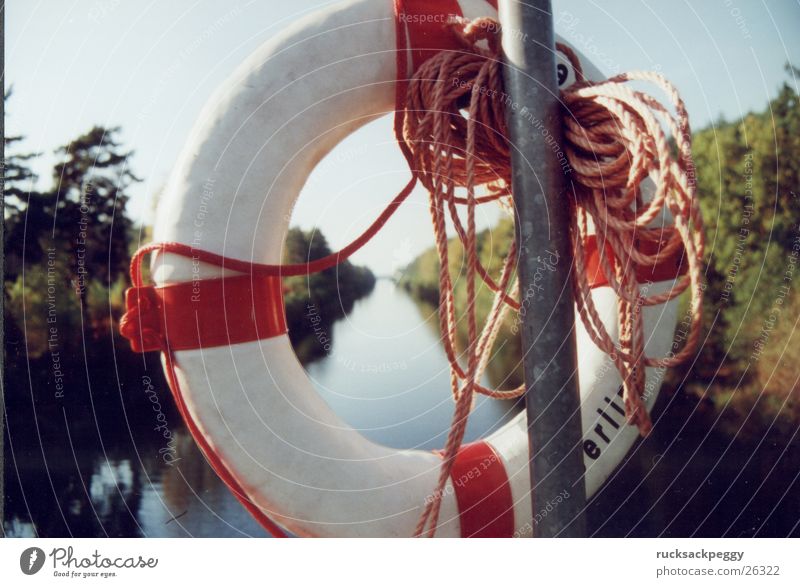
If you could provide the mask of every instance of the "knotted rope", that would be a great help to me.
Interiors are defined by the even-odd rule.
[[[695,351],[701,331],[703,229],[695,188],[688,114],[675,88],[659,74],[642,72],[621,74],[602,82],[585,81],[577,57],[568,47],[558,46],[574,66],[577,82],[562,91],[565,153],[571,168],[571,194],[565,196],[564,205],[570,207],[574,262],[573,287],[578,313],[593,342],[611,358],[623,381],[626,418],[645,435],[652,426],[643,399],[646,366],[666,368],[680,363]],[[493,280],[477,256],[475,206],[493,200],[512,207],[510,155],[505,116],[499,24],[491,18],[472,20],[452,19],[451,24],[464,46],[462,52],[444,51],[425,61],[408,83],[402,141],[405,152],[411,152],[414,173],[427,190],[439,261],[439,325],[450,366],[455,408],[436,488],[420,518],[414,535],[434,536],[443,493],[462,441],[475,393],[511,399],[524,393],[524,386],[509,390],[492,390],[478,384],[507,310],[519,310],[519,286],[513,278],[517,245],[511,243],[498,280]],[[672,300],[690,288],[690,331],[682,349],[665,357],[646,357],[642,308]],[[590,232],[589,220],[595,229],[602,270],[618,297],[619,343],[615,343],[601,320],[591,294],[583,245]],[[466,370],[459,364],[456,341],[457,319],[445,221],[449,218],[463,246],[466,263]],[[666,292],[652,295],[637,281],[636,266],[651,266],[683,247],[690,269]],[[476,313],[476,282],[478,277],[496,294],[484,326],[479,331]],[[665,92],[674,114],[652,96],[627,86],[630,81],[648,82]],[[642,201],[641,185],[648,176],[657,186],[651,201]],[[466,206],[466,227],[459,216],[458,205]],[[656,223],[666,209],[672,217]],[[465,197],[455,195],[457,188],[466,191]],[[671,148],[667,131],[676,144]]]

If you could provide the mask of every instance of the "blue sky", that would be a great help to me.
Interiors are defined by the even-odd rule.
[[[297,17],[328,3],[315,0],[268,1],[172,0],[168,2],[121,0],[6,0],[6,82],[15,88],[6,119],[8,133],[26,135],[25,150],[44,152],[35,168],[46,186],[54,159],[51,151],[96,124],[122,127],[124,143],[136,152],[131,167],[145,181],[132,188],[131,214],[138,220],[152,221],[152,197],[162,188],[200,108],[212,92],[246,55]],[[635,69],[657,69],[675,83],[686,101],[694,128],[701,128],[722,116],[731,120],[751,110],[762,110],[787,76],[782,66],[788,61],[800,66],[800,3],[793,1],[708,0],[703,2],[614,0],[599,2],[553,0],[557,30],[608,74]],[[353,135],[314,172],[295,210],[294,222],[306,228],[319,225],[334,247],[341,247],[358,234],[403,185],[408,175],[402,158],[393,143],[390,122],[382,119]],[[377,239],[353,258],[382,273],[406,262],[432,243],[424,195],[417,193]],[[489,226],[496,218],[495,211],[485,210],[480,224]]]

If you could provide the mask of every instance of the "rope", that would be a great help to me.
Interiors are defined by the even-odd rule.
[[[563,91],[565,153],[571,168],[572,193],[563,203],[569,207],[574,258],[573,287],[578,313],[593,342],[610,357],[622,377],[627,421],[646,435],[652,426],[643,399],[646,366],[670,367],[692,355],[699,341],[702,295],[703,228],[695,190],[688,115],[676,89],[659,74],[635,72],[619,75],[600,83],[585,81],[577,56],[565,46],[558,45],[575,67],[577,82]],[[518,284],[509,291],[518,246],[513,242],[505,258],[499,282],[493,281],[479,261],[476,240],[475,209],[480,203],[497,200],[509,207],[513,206],[500,51],[500,27],[495,20],[484,18],[472,21],[450,20],[465,49],[460,52],[441,52],[422,64],[408,84],[402,141],[411,156],[411,168],[429,193],[429,203],[439,260],[439,321],[450,368],[455,407],[433,500],[428,500],[415,530],[415,536],[434,536],[443,493],[462,442],[475,392],[502,399],[522,396],[525,386],[509,390],[489,390],[478,384],[507,309],[520,309]],[[657,358],[644,356],[643,308],[673,299],[690,288],[691,327],[685,345],[678,354]],[[600,317],[592,297],[583,244],[589,235],[590,219],[596,233],[602,269],[619,299],[618,315],[619,343],[615,344]],[[466,370],[459,363],[456,350],[457,320],[446,230],[448,217],[463,247],[466,260]],[[651,266],[683,247],[689,266],[688,273],[664,293],[648,296],[637,280],[636,266]],[[479,332],[476,317],[476,283],[478,276],[496,295],[485,324]],[[630,81],[649,82],[664,91],[676,115],[651,96],[628,87]],[[640,186],[648,176],[656,183],[656,194],[650,202],[643,202]],[[667,209],[672,216],[671,222],[648,228]],[[466,205],[466,227],[462,222],[456,205]],[[671,147],[661,119],[676,142],[676,155]],[[480,198],[475,195],[479,187],[490,195]],[[466,190],[466,198],[456,197],[456,189]]]

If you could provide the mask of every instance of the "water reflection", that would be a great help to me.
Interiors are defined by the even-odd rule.
[[[118,348],[116,359],[120,379],[117,385],[112,360],[106,356],[89,357],[89,382],[72,390],[69,403],[54,403],[49,398],[47,381],[33,381],[35,413],[30,403],[12,402],[5,456],[14,475],[8,475],[5,531],[11,536],[136,536],[159,537],[202,536],[263,536],[267,534],[244,509],[206,463],[174,409],[156,356],[148,356],[145,361]],[[380,281],[371,295],[357,303],[347,318],[324,327],[333,344],[328,355],[313,360],[307,371],[323,397],[342,418],[372,440],[396,447],[434,448],[443,446],[452,413],[448,365],[429,318],[406,294],[387,281]],[[467,434],[468,439],[486,435],[514,415],[513,404],[479,398]],[[164,425],[170,430],[170,459],[164,460]],[[46,378],[48,365],[31,362],[31,369]],[[305,341],[300,344],[313,346],[317,341]]]
[[[8,536],[135,536],[158,537],[213,536],[227,537],[262,536],[266,534],[210,469],[175,413],[157,355],[135,356],[117,347],[113,358],[102,352],[113,348],[110,342],[101,345],[67,377],[73,383],[66,401],[54,402],[46,362],[29,361],[25,378],[13,372],[7,382],[6,495],[4,529]],[[771,427],[757,437],[727,434],[717,423],[733,418],[729,413],[718,414],[691,396],[667,391],[661,394],[655,410],[661,417],[651,436],[639,443],[590,504],[588,519],[591,534],[607,536],[798,536],[800,445],[796,428],[786,431]],[[379,282],[371,296],[357,303],[348,318],[328,326],[333,344],[330,355],[306,366],[320,393],[343,418],[372,440],[397,447],[442,447],[452,411],[447,364],[431,314],[388,282]],[[467,434],[469,438],[485,435],[509,419],[515,411],[510,404],[479,398]],[[149,377],[172,433],[177,460],[169,465],[163,458],[164,441],[145,385]]]
[[[430,322],[437,320],[434,314],[424,314],[405,292],[387,280],[379,280],[372,294],[357,303],[349,317],[333,324],[332,332],[333,345],[329,355],[322,360],[314,361],[307,366],[309,376],[323,397],[344,420],[373,441],[394,447],[432,449],[444,446],[453,410],[449,367],[444,350]],[[518,412],[513,402],[503,402],[478,396],[465,435],[467,441],[487,435],[506,422]]]
[[[146,472],[155,461],[145,464],[126,459],[117,460],[98,458],[93,459],[91,468],[84,471],[87,486],[70,473],[58,503],[51,503],[46,491],[40,494],[26,485],[26,502],[38,511],[28,520],[17,513],[7,524],[6,530],[10,536],[109,536],[179,537],[202,536],[234,537],[265,536],[265,532],[234,498],[207,465],[187,431],[181,430],[176,433],[181,460],[176,465],[156,467],[151,475]],[[49,469],[55,485],[60,479],[56,465]],[[68,471],[69,463],[61,465]]]
[[[177,434],[177,450],[181,460],[171,466],[164,467],[159,478],[144,491],[138,515],[144,535],[170,537],[206,536],[229,537],[267,536],[263,529],[238,502],[206,463],[188,432],[182,431]]]

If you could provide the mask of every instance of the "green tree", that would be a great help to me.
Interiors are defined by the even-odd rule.
[[[37,245],[25,251],[25,234],[28,229],[37,235],[47,224],[46,215],[42,214],[44,208],[45,196],[32,188],[38,179],[28,164],[40,154],[29,152],[17,152],[20,143],[24,140],[24,136],[4,136],[5,156],[3,171],[4,213],[4,242],[6,261],[4,281],[13,282],[21,270],[26,251],[30,262],[36,263],[41,260],[41,247]],[[4,95],[4,102],[7,104],[12,94],[10,87]],[[25,212],[30,208],[33,213],[26,218]]]
[[[55,152],[62,157],[53,170],[53,186],[44,192],[35,188],[35,176],[28,165],[35,154],[13,152],[22,137],[6,137],[6,144],[11,146],[4,170],[6,271],[4,276],[7,326],[7,356],[12,357],[25,337],[29,355],[38,356],[48,349],[48,320],[57,319],[60,330],[59,347],[63,350],[80,343],[80,337],[69,333],[79,333],[82,324],[100,325],[99,319],[107,320],[110,307],[119,307],[119,300],[111,300],[112,306],[107,305],[107,296],[120,296],[121,284],[128,268],[131,222],[124,213],[130,185],[138,180],[128,167],[129,152],[123,150],[116,138],[119,129],[95,128]],[[25,306],[27,310],[24,326],[21,317]]]
[[[752,350],[752,340],[761,328],[764,316],[774,302],[782,285],[797,286],[800,272],[796,272],[786,281],[788,262],[797,237],[800,205],[800,103],[795,89],[785,82],[764,112],[746,114],[740,121],[721,123],[695,133],[693,149],[698,172],[698,191],[707,227],[707,272],[706,323],[716,320],[704,350],[704,363],[715,367],[726,354],[733,360],[745,361]],[[798,72],[788,65],[786,70]]]
[[[128,189],[132,183],[140,181],[130,170],[129,161],[132,151],[123,151],[117,139],[119,128],[96,127],[56,151],[64,159],[54,167],[54,189],[51,201],[55,240],[60,242],[68,259],[66,276],[77,293],[81,307],[85,311],[88,288],[91,282],[97,280],[109,287],[126,272],[128,266],[131,222],[124,213],[128,198]]]
[[[24,213],[31,201],[35,202],[33,209],[40,210],[44,195],[32,190],[36,177],[28,164],[39,154],[28,152],[17,152],[24,136],[4,136],[5,158],[3,162],[4,228],[4,250],[5,254],[4,281],[4,296],[5,364],[8,371],[20,364],[20,355],[22,348],[22,332],[16,316],[12,309],[12,295],[10,287],[16,280],[21,271],[25,257],[25,245],[26,218]],[[46,218],[39,214],[33,214],[28,220],[31,227],[40,227],[46,225]],[[35,263],[41,261],[41,247],[36,246],[30,251],[28,260]],[[7,105],[12,93],[10,87],[4,95],[4,103]],[[4,114],[8,114],[7,107]]]
[[[310,320],[309,313],[314,312],[314,322],[318,320],[326,325],[326,336],[330,336],[329,326],[351,309],[355,301],[372,291],[376,279],[368,268],[355,266],[347,260],[338,265],[311,275],[286,278],[284,282],[286,290],[284,300],[290,336],[301,358],[308,359],[321,354],[322,348],[314,332],[315,324]],[[324,235],[317,230],[305,231],[292,227],[288,232],[284,247],[284,263],[303,263],[329,255],[331,250]],[[309,344],[299,344],[305,339]]]

